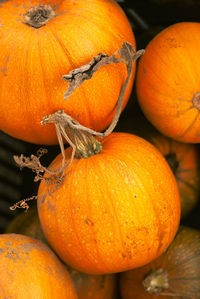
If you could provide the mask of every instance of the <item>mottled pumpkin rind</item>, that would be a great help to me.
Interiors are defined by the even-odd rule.
[[[69,274],[66,269],[53,252],[42,242],[32,238],[18,234],[2,234],[0,237],[0,270],[1,274],[0,279],[0,293],[7,296],[2,298],[28,299],[27,298],[33,299],[37,298],[40,299],[47,298],[52,299],[56,298],[71,299],[76,299],[78,298],[71,280]]]

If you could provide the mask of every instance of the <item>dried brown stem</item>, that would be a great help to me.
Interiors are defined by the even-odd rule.
[[[111,134],[117,124],[121,113],[124,95],[132,73],[133,62],[141,56],[145,52],[142,50],[136,52],[131,44],[126,41],[119,50],[111,56],[101,53],[98,56],[94,57],[92,61],[86,65],[74,70],[67,75],[63,76],[63,79],[69,81],[68,88],[63,98],[66,99],[86,80],[90,79],[93,75],[100,67],[108,64],[121,63],[125,63],[127,68],[127,77],[121,89],[117,103],[115,115],[108,129],[104,133],[97,132],[82,125],[77,121],[62,110],[60,110],[52,114],[47,115],[42,119],[41,124],[54,123],[58,140],[62,156],[62,163],[61,168],[52,170],[52,169],[42,166],[39,160],[44,151],[40,151],[37,156],[33,155],[29,158],[22,155],[20,157],[14,156],[15,161],[19,167],[27,167],[32,169],[36,174],[34,181],[42,180],[49,185],[55,184],[55,188],[48,191],[50,196],[58,187],[62,182],[64,178],[64,171],[71,163],[74,157],[79,158],[87,158],[100,152],[102,148],[101,144],[94,136],[102,137]],[[72,148],[72,152],[70,160],[66,165],[65,160],[65,152],[63,138]],[[27,208],[27,200],[23,200],[10,208],[13,209],[20,207]],[[49,176],[43,176],[41,175],[48,172]],[[116,57],[117,54],[121,57]]]

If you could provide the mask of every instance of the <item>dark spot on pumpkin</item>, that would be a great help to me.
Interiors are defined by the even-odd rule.
[[[158,245],[157,252],[160,253],[160,249],[161,249],[163,245],[163,241],[165,237],[166,233],[165,232],[166,227],[165,225],[161,225],[158,232],[158,239],[159,243]]]
[[[143,72],[146,73],[147,72],[145,68],[143,68]]]
[[[13,243],[9,241],[5,242],[6,245],[11,246]]]
[[[127,257],[124,253],[120,254],[122,255],[122,258],[126,258]]]
[[[87,225],[94,226],[94,223],[87,217],[84,221]]]
[[[6,67],[2,67],[1,70],[1,72],[6,72],[7,70],[7,68]]]
[[[48,210],[53,211],[55,210],[55,208],[53,204],[48,200],[47,202],[47,206]]]
[[[193,106],[195,108],[200,111],[200,92],[196,92],[198,93],[195,93],[192,100]]]
[[[166,39],[168,43],[170,48],[176,48],[181,47],[177,40],[174,38],[168,38]]]

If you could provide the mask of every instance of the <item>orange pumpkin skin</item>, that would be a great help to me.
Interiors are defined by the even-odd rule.
[[[18,234],[2,234],[0,237],[0,270],[1,274],[0,279],[0,293],[7,295],[0,298],[32,299],[55,298],[78,299],[68,273],[65,268],[55,255],[46,245],[39,241],[29,237]]]
[[[55,251],[65,263],[82,272],[93,274],[102,274],[119,272],[146,264],[161,254],[168,246],[173,239],[179,224],[180,216],[180,199],[176,181],[166,161],[156,148],[146,141],[134,135],[122,133],[114,133],[102,140],[103,149],[100,153],[85,159],[75,159],[67,170],[64,181],[52,195],[44,197],[48,191],[48,185],[41,182],[38,193],[38,209],[40,221],[46,238]],[[59,169],[61,161],[60,154],[54,161],[50,167]],[[67,148],[65,156],[69,159],[72,150]]]
[[[136,86],[137,95],[139,103],[147,119],[163,134],[182,142],[193,143],[200,143],[200,117],[199,119],[200,99],[198,95],[194,101],[194,95],[200,91],[199,69],[200,59],[200,54],[198,50],[200,45],[199,37],[200,31],[200,23],[191,23],[178,23],[167,28],[161,32],[149,43],[143,56],[140,60],[138,67]]]
[[[61,109],[84,125],[98,131],[105,129],[110,123],[114,115],[115,107],[121,87],[127,77],[126,66],[122,63],[103,66],[98,71],[91,79],[86,81],[65,101],[64,94],[67,89],[68,83],[62,80],[62,76],[92,60],[94,56],[101,52],[111,55],[120,48],[123,42],[128,41],[135,47],[135,39],[130,25],[126,16],[118,4],[112,0],[80,0],[76,1],[70,0],[54,0],[49,3],[57,15],[45,25],[39,28],[34,28],[24,23],[24,14],[33,6],[49,4],[48,0],[34,0],[28,1],[11,0],[1,3],[0,13],[1,17],[0,36],[1,47],[0,64],[0,87],[1,91],[0,100],[1,109],[0,114],[0,129],[12,136],[29,142],[41,144],[57,144],[54,125],[41,126],[40,122],[44,116]],[[132,74],[124,99],[124,107],[127,102],[131,91],[135,72],[135,63]]]
[[[120,288],[122,299],[170,299],[168,298],[177,299],[187,298],[192,299],[196,299],[200,297],[200,266],[199,268],[200,258],[199,252],[200,244],[200,231],[192,228],[181,226],[176,237],[167,250],[160,257],[149,264],[143,267],[125,272],[120,274]],[[153,271],[158,269],[162,269],[167,272],[169,285],[169,289],[162,290],[162,295],[151,294],[147,291],[144,290],[142,283],[147,276]],[[170,296],[166,295],[170,293]]]
[[[77,271],[71,268],[67,264],[66,266],[68,271],[73,282],[79,299],[116,299],[116,277],[114,274],[102,275],[88,275]],[[6,229],[6,233],[14,233],[26,235],[33,238],[41,240],[46,243],[47,243],[42,231],[38,216],[37,209],[34,205],[33,207],[29,208],[27,212],[23,212],[17,215],[11,222]],[[4,298],[3,296],[0,298]]]

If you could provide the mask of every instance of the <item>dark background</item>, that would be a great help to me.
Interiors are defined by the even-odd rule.
[[[48,148],[48,154],[45,155],[42,161],[47,166],[59,152],[58,146],[44,146],[36,145],[20,141],[0,132],[0,233],[4,232],[5,228],[10,221],[17,213],[21,212],[21,210],[12,211],[8,208],[16,202],[33,195],[37,194],[38,184],[33,182],[34,176],[31,170],[25,169],[21,171],[17,168],[13,159],[13,155],[19,155],[22,153],[28,156],[33,153],[34,155],[40,147]],[[132,1],[118,1],[119,5],[123,8],[129,19],[136,37],[137,49],[144,48],[153,37],[164,28],[172,24],[180,22],[192,22],[190,21],[199,22],[200,20],[200,0],[134,0]],[[139,109],[137,105],[137,101],[134,88],[128,105],[122,114],[117,129],[118,130],[124,129],[126,123]],[[200,200],[199,203],[188,217],[184,220],[184,224],[200,229]],[[35,199],[29,204],[32,205],[36,204]],[[196,145],[199,151],[200,153],[200,146]]]

